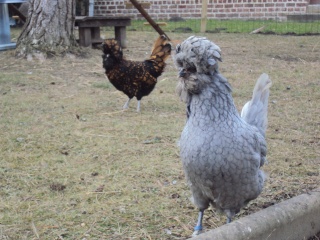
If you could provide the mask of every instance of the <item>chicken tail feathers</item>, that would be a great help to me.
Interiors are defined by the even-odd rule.
[[[254,126],[258,128],[262,135],[265,136],[265,133],[267,126],[268,121],[267,116],[268,108],[269,88],[271,87],[272,83],[269,77],[266,73],[263,73],[257,81],[253,91],[253,95],[251,100],[244,105],[241,112],[241,117],[249,124]]]
[[[117,40],[113,39],[106,39],[104,43],[102,44],[103,52],[105,56],[103,57],[111,56],[117,60],[118,61],[122,60],[123,58],[123,54],[121,46],[119,45]]]
[[[151,55],[150,56],[147,60],[151,61],[162,62],[164,63],[171,53],[171,48],[172,48],[170,43],[168,43],[168,40],[165,35],[161,35],[155,42],[153,46]]]

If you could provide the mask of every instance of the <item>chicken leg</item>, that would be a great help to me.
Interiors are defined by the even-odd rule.
[[[202,230],[202,222],[203,218],[204,210],[201,210],[200,208],[199,213],[197,223],[195,227],[194,226],[194,231],[192,235],[192,236],[196,236],[200,234]]]
[[[123,109],[128,109],[129,108],[129,104],[131,100],[131,98],[129,98],[126,102],[123,107]],[[137,110],[135,111],[140,112],[140,104],[141,100],[138,100],[137,109]]]
[[[140,104],[141,100],[138,100],[137,107],[137,112],[140,112]]]
[[[131,98],[129,98],[126,102],[123,107],[123,109],[128,109]]]

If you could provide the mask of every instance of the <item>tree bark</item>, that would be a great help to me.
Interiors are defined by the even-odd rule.
[[[42,53],[46,56],[51,55],[60,55],[71,51],[73,47],[77,46],[76,40],[74,36],[75,6],[75,0],[30,0],[28,12],[28,17],[17,42],[16,54],[19,56],[27,56],[30,54],[35,54]]]

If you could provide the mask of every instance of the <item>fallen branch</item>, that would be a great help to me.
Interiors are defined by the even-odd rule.
[[[263,26],[249,33],[251,34],[255,34],[260,32],[266,27],[264,26]]]

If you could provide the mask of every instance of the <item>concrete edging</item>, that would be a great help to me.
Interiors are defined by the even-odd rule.
[[[308,193],[297,196],[293,198],[272,206],[228,224],[222,226],[204,233],[192,238],[192,240],[267,240],[306,240],[320,232],[320,187]]]

